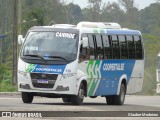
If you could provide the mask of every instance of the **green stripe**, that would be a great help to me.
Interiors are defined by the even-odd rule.
[[[26,70],[26,72],[31,72],[35,69],[36,65],[37,64],[29,64]]]
[[[88,96],[95,96],[93,94],[95,90],[96,86],[98,82],[98,80],[94,79],[91,80],[93,81],[90,89],[88,93]]]
[[[93,31],[95,33],[105,33],[105,30],[104,29],[94,28]]]
[[[99,33],[98,29],[93,29],[94,34],[95,33]]]
[[[97,60],[93,61],[95,60],[90,60],[87,66],[87,76],[89,79],[87,84],[88,90],[88,96],[94,96],[94,92],[97,87],[97,86],[99,82],[98,79],[99,81],[100,75],[100,62],[101,64],[100,60]],[[96,76],[94,79],[93,76]],[[97,69],[99,70],[96,70]]]

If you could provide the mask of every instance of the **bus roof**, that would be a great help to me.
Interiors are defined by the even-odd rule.
[[[77,28],[79,28],[82,34],[83,33],[97,33],[102,34],[100,33],[105,34],[112,34],[112,35],[116,34],[114,35],[119,34],[123,34],[121,35],[126,34],[124,35],[129,34],[127,35],[131,34],[132,36],[132,34],[136,35],[135,34],[139,35],[141,34],[140,31],[136,30],[132,30],[124,28],[120,28],[122,27],[117,23],[114,23],[110,22],[112,23],[102,22],[81,22],[77,24]]]
[[[76,25],[68,24],[57,24],[50,26],[35,26],[30,29],[30,31],[55,31],[62,30],[70,32],[76,32],[76,34],[79,30],[81,34],[84,33],[94,33],[113,35],[141,35],[141,32],[137,30],[133,30],[124,28],[120,28],[122,27],[117,23],[102,23],[98,22],[98,23],[96,22],[81,22],[77,24],[77,27]],[[89,23],[88,27],[86,24],[88,24]],[[85,23],[85,27],[83,24]]]
[[[77,25],[78,28],[83,27],[91,28],[95,28],[108,29],[121,29],[121,26],[117,23],[109,22],[111,23],[107,22],[79,22]]]
[[[66,32],[67,31],[73,33],[77,33],[79,30],[75,27],[64,27],[60,26],[62,27],[48,26],[35,26],[31,28],[30,27],[29,31],[62,31]]]
[[[115,35],[119,34],[117,35],[141,35],[141,32],[137,30],[123,29],[106,29],[92,28],[82,28],[80,29],[81,33],[95,33],[95,34],[97,33],[102,34]]]

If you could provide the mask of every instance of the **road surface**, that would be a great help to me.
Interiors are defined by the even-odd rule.
[[[113,120],[122,119],[128,119],[129,116],[134,119],[138,119],[142,120],[142,118],[138,115],[142,113],[147,114],[153,115],[153,116],[145,118],[145,120],[149,120],[153,119],[158,120],[160,119],[160,96],[126,96],[125,102],[124,105],[120,106],[112,105],[106,105],[106,103],[105,98],[98,97],[93,99],[89,98],[88,97],[84,99],[84,104],[80,106],[76,106],[69,103],[63,103],[61,99],[59,98],[47,98],[35,97],[32,103],[33,104],[24,104],[21,99],[20,95],[1,95],[0,93],[0,110],[1,112],[6,111],[17,112],[15,111],[22,112],[31,112],[38,111],[42,112],[43,111],[47,111],[46,115],[51,114],[53,114],[50,116],[60,116],[58,117],[53,118],[57,120],[62,119],[67,114],[71,115],[75,115],[83,117],[84,118],[79,118],[71,117],[69,116],[65,117],[65,120],[75,119],[79,120],[80,119],[85,119],[87,115],[89,118],[86,119],[88,119],[98,119],[97,117],[101,117],[100,119],[109,119]],[[108,115],[104,116],[104,110],[106,114],[106,110],[108,114]],[[50,117],[46,118],[49,119],[53,119]],[[47,112],[51,110],[51,113]],[[17,120],[19,119],[15,118],[13,119]],[[111,117],[105,117],[108,116],[113,116]],[[158,117],[154,116],[158,115]],[[124,114],[124,117],[123,118],[123,114]],[[125,115],[129,115],[127,116],[125,116]],[[36,120],[35,117],[34,120]]]

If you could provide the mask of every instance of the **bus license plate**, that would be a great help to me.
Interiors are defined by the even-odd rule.
[[[48,84],[48,80],[37,80],[37,83]]]

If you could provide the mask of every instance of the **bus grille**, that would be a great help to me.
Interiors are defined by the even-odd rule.
[[[50,74],[36,73],[32,73],[30,74],[33,86],[33,87],[38,88],[53,88],[58,76],[57,74]]]
[[[36,83],[32,83],[35,88],[53,88],[54,86],[54,84],[48,84]]]

